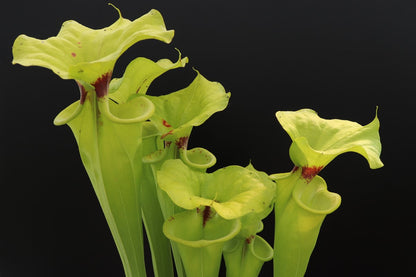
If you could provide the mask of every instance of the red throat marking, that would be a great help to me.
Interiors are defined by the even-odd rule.
[[[246,237],[246,240],[245,240],[247,244],[250,244],[255,237],[254,235],[250,235],[247,239]]]
[[[80,104],[82,105],[85,101],[87,94],[85,87],[81,84],[82,83],[77,82],[80,92]]]
[[[173,127],[168,123],[167,122],[167,121],[163,119],[162,122],[162,123],[164,126],[170,128],[168,127]]]
[[[203,225],[205,228],[206,223],[212,216],[211,211],[211,207],[209,206],[205,206],[205,209],[203,211]]]
[[[96,94],[98,98],[101,98],[107,95],[108,93],[108,89],[111,78],[112,73],[111,71],[104,74],[100,77],[92,84],[95,88]]]
[[[302,176],[308,183],[322,170],[323,166],[316,166],[308,167],[304,166],[303,168],[302,166]]]
[[[179,149],[186,149],[188,144],[188,141],[189,137],[185,136],[186,137],[181,137],[176,141],[176,145],[178,148]]]

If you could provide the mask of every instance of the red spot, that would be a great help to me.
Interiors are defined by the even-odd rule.
[[[207,221],[211,218],[212,218],[211,207],[209,206],[205,206],[205,208],[203,212],[203,226],[205,227]]]
[[[297,171],[299,168],[298,166],[294,166],[294,167],[291,172],[293,173]]]
[[[78,82],[77,83],[80,90],[80,104],[83,104],[85,101],[87,94],[87,93],[84,86]]]
[[[198,206],[196,209],[197,213],[200,213],[200,208]]]
[[[250,244],[255,237],[254,235],[250,235],[247,239],[246,237],[246,240],[245,240],[247,244]]]
[[[169,148],[172,142],[173,141],[166,141],[164,142],[165,148]]]
[[[171,125],[167,123],[167,121],[163,119],[162,122],[162,123],[164,126],[170,128],[168,127],[173,127]]]
[[[168,220],[169,222],[175,219],[172,215],[171,217],[168,218]]]
[[[323,166],[316,166],[308,167],[304,166],[303,168],[302,166],[302,176],[308,183],[322,170]]]
[[[71,55],[74,57],[76,57],[76,53],[72,52]]]
[[[162,135],[161,134],[161,139],[163,139],[167,136],[172,134],[173,132],[173,130],[170,130],[170,131]]]
[[[183,137],[179,138],[176,142],[176,146],[180,149],[186,149],[188,144],[188,141],[189,137]]]
[[[95,88],[96,93],[97,97],[101,98],[107,95],[108,91],[108,88],[112,73],[111,71],[104,74],[100,77],[92,84]]]

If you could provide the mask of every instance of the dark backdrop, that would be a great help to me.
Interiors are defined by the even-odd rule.
[[[132,20],[154,8],[162,13],[169,29],[176,29],[176,35],[171,45],[146,40],[127,51],[116,65],[116,75],[120,75],[130,60],[137,56],[176,59],[175,46],[191,59],[187,69],[176,70],[156,80],[149,90],[151,94],[166,93],[186,86],[194,75],[193,66],[209,79],[221,82],[232,95],[229,107],[223,112],[216,114],[200,127],[194,128],[189,144],[207,148],[219,158],[216,168],[232,164],[245,165],[251,160],[256,167],[271,174],[290,170],[292,166],[288,156],[289,138],[280,127],[273,114],[278,110],[295,110],[306,107],[317,110],[322,117],[348,119],[367,125],[372,119],[378,104],[385,168],[371,171],[363,158],[355,154],[346,154],[338,158],[322,172],[330,190],[339,193],[343,199],[341,207],[326,218],[306,276],[411,276],[415,255],[414,173],[415,141],[414,101],[416,68],[416,2],[396,0],[278,1],[143,1],[113,1],[121,10],[124,17]],[[23,1],[3,2],[1,21],[1,81],[0,228],[0,277],[89,276],[123,276],[121,263],[104,218],[79,157],[74,139],[68,127],[53,127],[52,120],[58,112],[78,98],[78,92],[74,81],[62,80],[46,68],[11,66],[13,41],[21,32],[41,39],[56,35],[63,20],[74,19],[92,28],[103,28],[117,19],[117,13],[103,1]],[[269,218],[263,235],[272,243],[273,220]],[[272,262],[266,264],[262,276],[271,276]]]

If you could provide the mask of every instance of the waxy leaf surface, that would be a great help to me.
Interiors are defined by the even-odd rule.
[[[148,88],[154,79],[155,79],[167,71],[173,69],[180,67],[184,67],[188,61],[188,57],[182,59],[180,55],[178,61],[174,63],[168,59],[162,59],[156,62],[142,57],[137,58],[129,63],[122,78],[112,80],[109,88],[110,98],[116,102],[127,102],[130,97],[146,94]]]
[[[186,64],[186,59],[173,63],[167,60],[161,60],[156,63],[143,58],[136,59],[130,66],[123,78],[114,81],[111,87],[112,99],[108,97],[110,81],[114,65],[121,54],[138,41],[146,39],[155,39],[169,43],[173,36],[173,31],[168,31],[159,12],[153,9],[149,13],[133,21],[124,19],[119,11],[120,18],[110,26],[99,30],[91,29],[72,20],[64,22],[57,36],[42,40],[23,35],[18,36],[13,46],[13,63],[28,66],[34,65],[48,68],[64,79],[75,79],[80,89],[80,99],[63,110],[54,120],[55,125],[69,124],[77,141],[82,159],[108,223],[122,260],[126,276],[146,276],[143,250],[141,193],[146,193],[148,198],[152,194],[147,190],[142,191],[143,179],[142,157],[143,153],[142,135],[149,136],[149,123],[145,124],[144,135],[142,131],[142,123],[149,119],[154,111],[154,105],[145,96],[129,98],[132,94],[141,94],[154,79],[166,71]],[[173,276],[168,242],[159,229],[159,234],[149,234],[153,258],[163,259],[154,264],[156,276]],[[160,217],[154,220],[147,218],[146,225],[154,231],[157,221],[160,229],[163,222],[161,214],[154,213]],[[134,78],[136,87],[132,86],[131,78]]]
[[[157,97],[147,96],[155,106],[155,112],[151,119],[154,124],[161,130],[163,130],[162,137],[173,141],[182,137],[189,137],[192,127],[202,125],[210,116],[216,112],[224,110],[228,104],[230,93],[226,93],[221,83],[209,81],[198,72],[196,77],[188,87],[173,93]]]
[[[326,182],[320,176],[316,176],[311,180],[306,180],[300,175],[303,173],[299,169],[294,172],[286,174],[282,174],[274,176],[277,184],[277,195],[275,211],[275,233],[274,276],[287,276],[300,277],[304,276],[311,254],[315,246],[317,240],[321,225],[326,215],[331,213],[337,209],[341,202],[341,198],[337,193],[328,192]]]
[[[238,218],[250,212],[259,212],[265,210],[273,197],[273,191],[267,187],[248,170],[242,167],[236,166],[231,166],[218,170],[213,173],[206,173],[193,170],[188,167],[180,160],[168,160],[163,165],[160,171],[157,172],[158,183],[162,190],[166,191],[169,196],[176,205],[186,209],[194,209],[203,206],[212,206],[220,216],[226,219]]]
[[[241,226],[239,219],[230,220],[226,220],[211,210],[210,220],[206,221],[204,216],[205,212],[202,210],[191,210],[182,212],[173,216],[166,221],[163,227],[163,232],[168,238],[176,243],[184,264],[185,271],[187,276],[217,277],[219,273],[221,261],[222,252],[225,242],[233,238],[238,233]],[[206,208],[210,212],[210,207]]]
[[[96,30],[87,27],[75,21],[71,20],[64,22],[57,36],[49,38],[45,40],[36,39],[25,35],[20,35],[16,40],[13,46],[13,63],[18,63],[25,66],[30,66],[34,65],[48,68],[64,79],[74,79],[80,82],[85,86],[92,84],[104,74],[111,73],[115,63],[122,53],[138,41],[148,39],[157,39],[169,43],[174,35],[174,31],[167,31],[161,15],[157,10],[151,10],[150,12],[133,21],[123,18],[120,13],[119,19],[111,25],[105,28]]]
[[[293,142],[290,148],[290,157],[296,166],[305,167],[309,167],[313,166],[321,168],[325,166],[338,155],[347,152],[355,152],[360,154],[366,158],[371,168],[378,168],[384,166],[380,159],[381,146],[379,134],[379,121],[377,115],[372,122],[364,126],[351,121],[335,119],[329,120],[320,118],[317,113],[309,109],[303,109],[295,112],[288,111],[284,112],[280,111],[276,113],[276,116],[282,126],[290,136]]]

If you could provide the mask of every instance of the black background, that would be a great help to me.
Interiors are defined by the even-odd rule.
[[[203,126],[194,128],[189,144],[207,148],[218,157],[216,168],[232,164],[246,165],[251,159],[255,167],[270,174],[290,170],[292,166],[288,156],[289,139],[273,115],[278,110],[295,110],[307,107],[314,109],[323,117],[347,119],[366,124],[372,120],[378,105],[383,147],[382,158],[385,168],[370,171],[365,159],[356,154],[346,154],[337,158],[320,174],[326,179],[329,189],[340,194],[344,200],[340,208],[326,218],[308,268],[307,276],[414,276],[413,265],[415,258],[415,210],[413,202],[416,184],[414,166],[415,148],[414,95],[416,91],[416,2],[395,0],[280,1],[113,1],[121,10],[124,17],[132,20],[154,8],[161,12],[168,28],[177,32],[171,45],[153,41],[141,42],[126,52],[116,65],[115,76],[120,76],[128,62],[138,56],[177,59],[176,47],[191,60],[186,69],[175,70],[156,80],[148,93],[155,95],[177,90],[189,84],[194,76],[193,66],[209,79],[221,82],[232,95],[229,106],[225,111],[214,115]],[[102,28],[117,20],[117,13],[103,1],[10,1],[2,4],[1,29],[1,80],[0,217],[0,277],[35,276],[123,276],[122,266],[104,218],[79,157],[74,139],[68,127],[53,127],[52,120],[58,112],[78,98],[78,91],[73,81],[61,79],[45,68],[11,66],[11,49],[14,39],[21,33],[43,39],[57,34],[63,21],[73,19],[92,28]],[[271,215],[262,234],[272,244],[273,220]],[[261,276],[271,276],[272,266],[271,261],[265,265]]]

